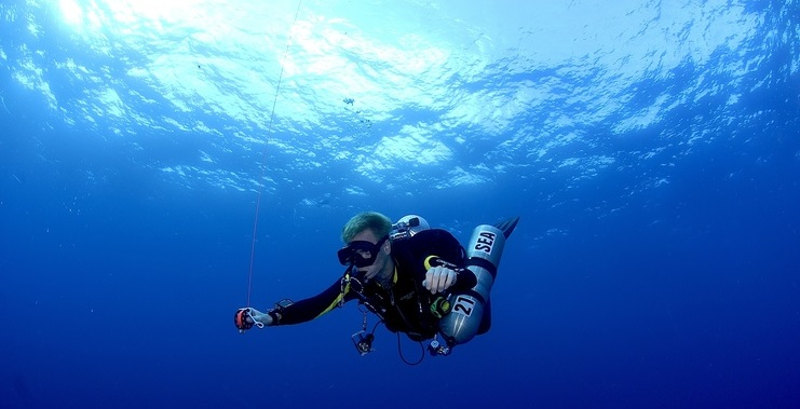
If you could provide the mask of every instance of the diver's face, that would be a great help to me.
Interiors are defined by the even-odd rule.
[[[367,281],[371,280],[376,277],[386,275],[384,270],[388,270],[387,266],[390,259],[389,255],[391,250],[390,242],[386,240],[379,250],[376,258],[372,265],[362,267],[358,267],[358,272],[364,276]],[[353,236],[352,241],[365,241],[376,245],[380,239],[369,228]]]

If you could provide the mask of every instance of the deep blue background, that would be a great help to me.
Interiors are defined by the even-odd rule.
[[[193,157],[198,146],[209,151],[209,142],[174,130],[135,127],[133,140],[110,136],[102,123],[89,129],[63,120],[64,113],[47,108],[47,98],[14,80],[16,50],[25,41],[19,24],[3,26],[5,58],[0,74],[0,248],[0,408],[283,407],[407,406],[662,408],[795,408],[800,401],[800,79],[798,68],[797,4],[781,5],[760,4],[747,11],[763,16],[764,32],[752,44],[782,37],[762,50],[747,49],[761,64],[738,81],[738,103],[723,109],[728,94],[696,99],[668,110],[657,124],[615,136],[613,115],[604,122],[570,125],[588,138],[585,145],[562,146],[561,159],[603,152],[615,155],[616,162],[583,181],[569,168],[546,169],[512,150],[493,159],[527,167],[505,172],[487,183],[399,193],[376,182],[362,181],[363,196],[341,195],[341,181],[279,180],[266,191],[260,215],[253,288],[253,305],[264,309],[282,297],[301,298],[329,286],[340,272],[333,254],[342,224],[356,211],[375,209],[397,219],[405,213],[420,213],[436,226],[450,228],[464,243],[475,225],[519,214],[522,222],[508,243],[493,294],[493,329],[445,358],[428,358],[418,367],[407,367],[398,359],[395,335],[379,329],[376,352],[362,359],[350,347],[350,334],[359,328],[361,316],[352,304],[302,326],[254,330],[242,336],[232,327],[232,313],[246,302],[248,265],[256,193],[165,177],[161,164]],[[662,91],[697,79],[705,68],[687,62],[672,72],[670,79],[643,79],[632,92],[630,112],[645,106]],[[269,158],[266,173],[310,175],[290,167],[301,159],[279,154]],[[83,86],[49,71],[53,93],[64,99]],[[461,134],[476,143],[460,154],[480,156],[485,137]],[[665,162],[640,161],[640,154],[661,148]],[[718,52],[709,62],[722,66],[737,53]],[[417,357],[418,345],[401,339],[404,354]],[[443,170],[419,168],[420,179],[434,178]],[[341,164],[324,162],[336,175],[345,171]],[[709,89],[726,80],[722,76],[707,80]],[[404,118],[430,115],[409,109]],[[687,140],[710,134],[707,141],[691,144]],[[488,79],[475,89],[494,86]],[[531,79],[551,74],[533,71]],[[290,137],[279,129],[273,138]],[[667,179],[653,189],[653,180]]]

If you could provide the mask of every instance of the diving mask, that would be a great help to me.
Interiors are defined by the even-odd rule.
[[[342,248],[337,253],[339,261],[342,265],[352,264],[358,267],[366,267],[372,265],[375,261],[380,251],[381,246],[383,245],[388,238],[388,235],[374,244],[367,241],[352,241]]]

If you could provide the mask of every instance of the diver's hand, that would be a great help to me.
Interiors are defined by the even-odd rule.
[[[433,294],[442,292],[453,285],[456,281],[457,277],[457,273],[453,270],[442,266],[438,266],[432,267],[426,272],[426,279],[421,284]]]
[[[263,313],[251,307],[244,307],[237,310],[234,321],[236,326],[241,333],[253,327],[254,325],[260,328],[271,325],[273,320],[269,314]]]

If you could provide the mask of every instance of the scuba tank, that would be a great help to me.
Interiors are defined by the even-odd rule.
[[[506,240],[514,230],[520,218],[516,217],[494,225],[480,225],[475,228],[466,250],[467,258],[466,268],[473,272],[477,279],[477,284],[470,290],[454,293],[449,296],[450,312],[441,319],[439,323],[440,332],[447,343],[447,347],[442,346],[435,339],[432,343],[431,348],[432,353],[440,355],[449,354],[451,348],[456,345],[465,343],[472,339],[479,331],[489,300],[491,288],[496,277],[497,271]]]
[[[422,217],[415,215],[408,215],[401,218],[393,224],[389,235],[390,241],[400,240],[411,237],[421,231],[430,229],[429,223]]]

